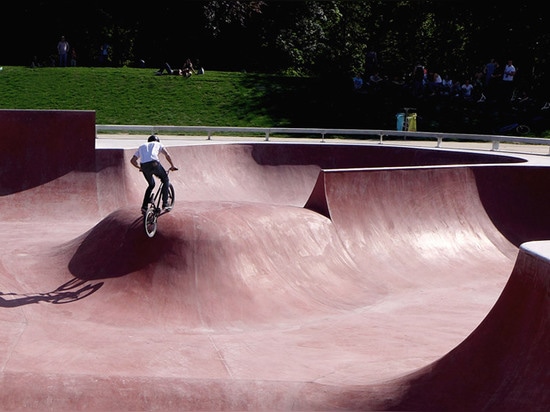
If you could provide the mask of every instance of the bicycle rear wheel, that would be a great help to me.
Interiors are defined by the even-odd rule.
[[[156,233],[157,229],[157,215],[154,207],[149,207],[146,212],[144,216],[144,225],[145,231],[148,237],[152,238]]]

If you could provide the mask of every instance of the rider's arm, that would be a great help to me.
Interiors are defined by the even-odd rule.
[[[162,151],[162,152],[171,166],[171,169],[174,170],[178,170],[178,168],[174,166],[172,159],[168,151],[163,146]]]
[[[137,156],[134,155],[131,159],[130,161],[132,165],[138,169],[140,169],[140,163],[139,165]]]

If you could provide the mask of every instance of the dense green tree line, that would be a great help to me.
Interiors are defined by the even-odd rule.
[[[109,64],[115,66],[138,66],[142,60],[148,68],[158,68],[165,60],[177,67],[187,58],[200,59],[206,69],[348,75],[364,70],[368,52],[376,52],[381,71],[387,75],[403,75],[409,73],[417,62],[423,64],[432,70],[456,76],[470,76],[493,57],[503,62],[511,58],[519,69],[518,80],[528,83],[537,93],[546,94],[548,87],[545,77],[548,72],[550,37],[548,18],[542,11],[540,4],[532,0],[507,4],[500,1],[409,0],[305,1],[242,1],[218,0],[148,3],[144,4],[100,1],[81,2],[69,1],[33,1],[10,4],[10,14],[5,14],[6,23],[0,29],[3,33],[3,53],[1,65],[28,65],[34,55],[47,64],[51,55],[55,56],[57,40],[63,34],[77,51],[79,65],[97,65],[100,46],[106,42],[110,45]]]

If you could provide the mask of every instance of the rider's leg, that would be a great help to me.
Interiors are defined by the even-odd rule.
[[[161,196],[162,194],[162,207],[164,208],[168,206],[168,200],[169,178],[167,173],[165,169],[159,164],[155,173],[159,178],[163,184],[162,191]]]
[[[142,164],[141,168],[144,176],[148,184],[148,186],[145,192],[142,204],[142,209],[147,209],[150,200],[151,194],[155,186],[155,181],[153,176],[154,172],[154,168],[153,168],[146,164]]]

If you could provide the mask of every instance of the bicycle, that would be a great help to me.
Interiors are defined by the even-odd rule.
[[[161,207],[162,193],[164,184],[161,182],[156,192],[152,192],[147,208],[144,214],[144,227],[146,235],[151,239],[156,234],[158,217],[172,209],[175,203],[175,191],[173,186],[170,182],[168,185],[168,207],[164,212]],[[171,170],[178,170],[171,168],[167,170],[168,175]],[[155,178],[159,178],[155,176]]]

